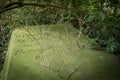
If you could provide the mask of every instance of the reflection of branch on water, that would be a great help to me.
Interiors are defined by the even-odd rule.
[[[39,40],[37,40],[34,36],[34,35],[31,34],[31,32],[24,27],[24,28],[35,41],[37,41],[38,44],[40,45],[40,48],[41,48],[41,53],[43,53],[44,50],[40,42],[39,42]],[[44,66],[49,67],[50,65],[48,59],[47,59],[47,55],[45,53],[43,55],[44,55],[45,60],[46,60],[48,65],[44,65]],[[43,63],[41,62],[41,65],[43,65]],[[36,63],[38,63],[36,62]],[[36,60],[35,60],[36,61]]]
[[[60,78],[64,79],[66,78],[62,76],[60,72],[64,66],[67,60],[70,53],[70,49],[69,47],[62,61],[61,62],[61,63],[58,69],[58,74]]]
[[[50,64],[47,57],[46,53],[43,54],[47,63],[48,67],[50,67]]]
[[[70,43],[70,44],[66,50],[65,55],[64,55],[62,60],[61,58],[61,62],[60,65],[59,65],[57,70],[56,70],[53,68],[51,68],[51,62],[52,62],[49,57],[51,56],[47,55],[47,54],[46,50],[51,49],[51,47],[49,48],[44,49],[44,48],[41,44],[39,40],[37,39],[36,38],[30,31],[25,28],[24,28],[35,41],[40,45],[41,53],[41,55],[40,53],[38,57],[37,55],[34,59],[34,62],[39,65],[48,69],[52,71],[56,74],[57,74],[60,79],[63,80],[70,80],[70,79],[75,73],[76,72],[78,71],[78,67],[76,70],[74,67],[72,72],[68,72],[68,75],[64,76],[62,73],[62,70],[65,70],[63,69],[66,64],[70,54],[72,45],[74,45],[75,44],[73,40],[70,36],[70,34],[67,30],[67,37]],[[63,40],[62,35],[61,36],[59,31],[59,37],[57,37],[61,39],[59,40],[62,40],[64,43],[64,38]],[[81,35],[80,33],[76,41],[75,40],[76,44],[78,40],[81,36]],[[43,33],[41,29],[40,28],[41,32],[40,30],[39,35],[43,35],[41,34]],[[40,59],[40,54],[41,56],[42,54],[42,59]],[[77,43],[78,47],[81,47],[78,45]]]
[[[47,68],[56,73],[56,71],[52,69],[49,65],[45,65],[44,63],[40,62],[40,63],[35,60],[34,60],[36,64],[38,64],[46,68]]]
[[[73,70],[68,76],[66,79],[67,80],[69,80],[75,73],[76,72],[78,71],[79,67],[78,68]]]
[[[45,50],[50,49],[50,48],[46,48],[46,49],[44,49],[44,51],[41,52],[41,54],[43,54],[44,58],[47,63],[46,65],[41,62],[40,64],[48,67],[50,67],[50,60],[48,60],[47,53],[45,53]],[[36,59],[38,58],[38,56],[35,57],[35,62],[37,62],[37,60]],[[44,53],[43,53],[44,52]],[[39,58],[40,58],[40,57]]]
[[[70,34],[68,30],[67,32],[67,36],[70,42],[71,46],[72,46],[73,43],[70,37]]]
[[[39,43],[39,39],[38,41],[34,36],[35,35],[30,34],[32,33],[24,27],[24,28],[35,41],[39,44],[42,51],[43,51],[43,48],[40,42]]]
[[[41,50],[41,55],[43,53],[44,59],[45,57],[45,59],[47,63],[46,66],[44,63],[40,62],[37,61],[35,57],[35,61],[34,59],[35,63],[39,64],[55,72],[54,70],[50,68],[50,63],[47,57],[47,55],[48,54],[44,53],[43,52],[46,50],[51,48],[52,47],[44,49],[39,41],[39,40],[36,39],[34,35],[32,35],[30,31],[25,28],[24,28],[29,34],[40,46]],[[42,31],[41,32],[42,34]]]

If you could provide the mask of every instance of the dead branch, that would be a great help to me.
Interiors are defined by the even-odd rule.
[[[53,7],[62,9],[71,10],[76,10],[73,8],[69,8],[65,6],[61,5],[52,5],[46,4],[34,3],[30,2],[32,3],[28,2],[21,2],[17,1],[19,2],[12,2],[7,4],[3,7],[0,9],[0,13],[2,13],[13,9],[25,6],[35,6],[45,8],[49,7]]]

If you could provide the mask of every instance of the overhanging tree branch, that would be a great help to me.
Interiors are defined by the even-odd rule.
[[[52,5],[44,4],[34,3],[22,2],[22,3],[18,1],[19,2],[13,2],[6,5],[2,8],[0,9],[0,13],[6,12],[6,11],[10,10],[21,7],[26,6],[36,6],[44,8],[51,7],[60,8],[61,9],[72,10],[76,10],[74,8],[70,8],[60,5]]]

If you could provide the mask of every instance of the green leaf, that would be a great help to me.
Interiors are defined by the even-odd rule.
[[[104,21],[106,18],[106,14],[104,13],[102,13],[101,16],[102,17],[102,21]]]

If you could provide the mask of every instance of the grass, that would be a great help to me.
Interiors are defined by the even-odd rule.
[[[88,38],[86,36],[78,34],[77,30],[72,27],[71,25],[67,24],[62,24],[60,25],[51,25],[31,26],[16,28],[12,33],[11,39],[9,45],[9,46],[6,57],[5,65],[2,72],[1,77],[2,80],[119,80],[120,78],[120,60],[115,56],[111,54],[109,54],[103,51],[99,51],[91,49],[89,44],[85,44]]]

